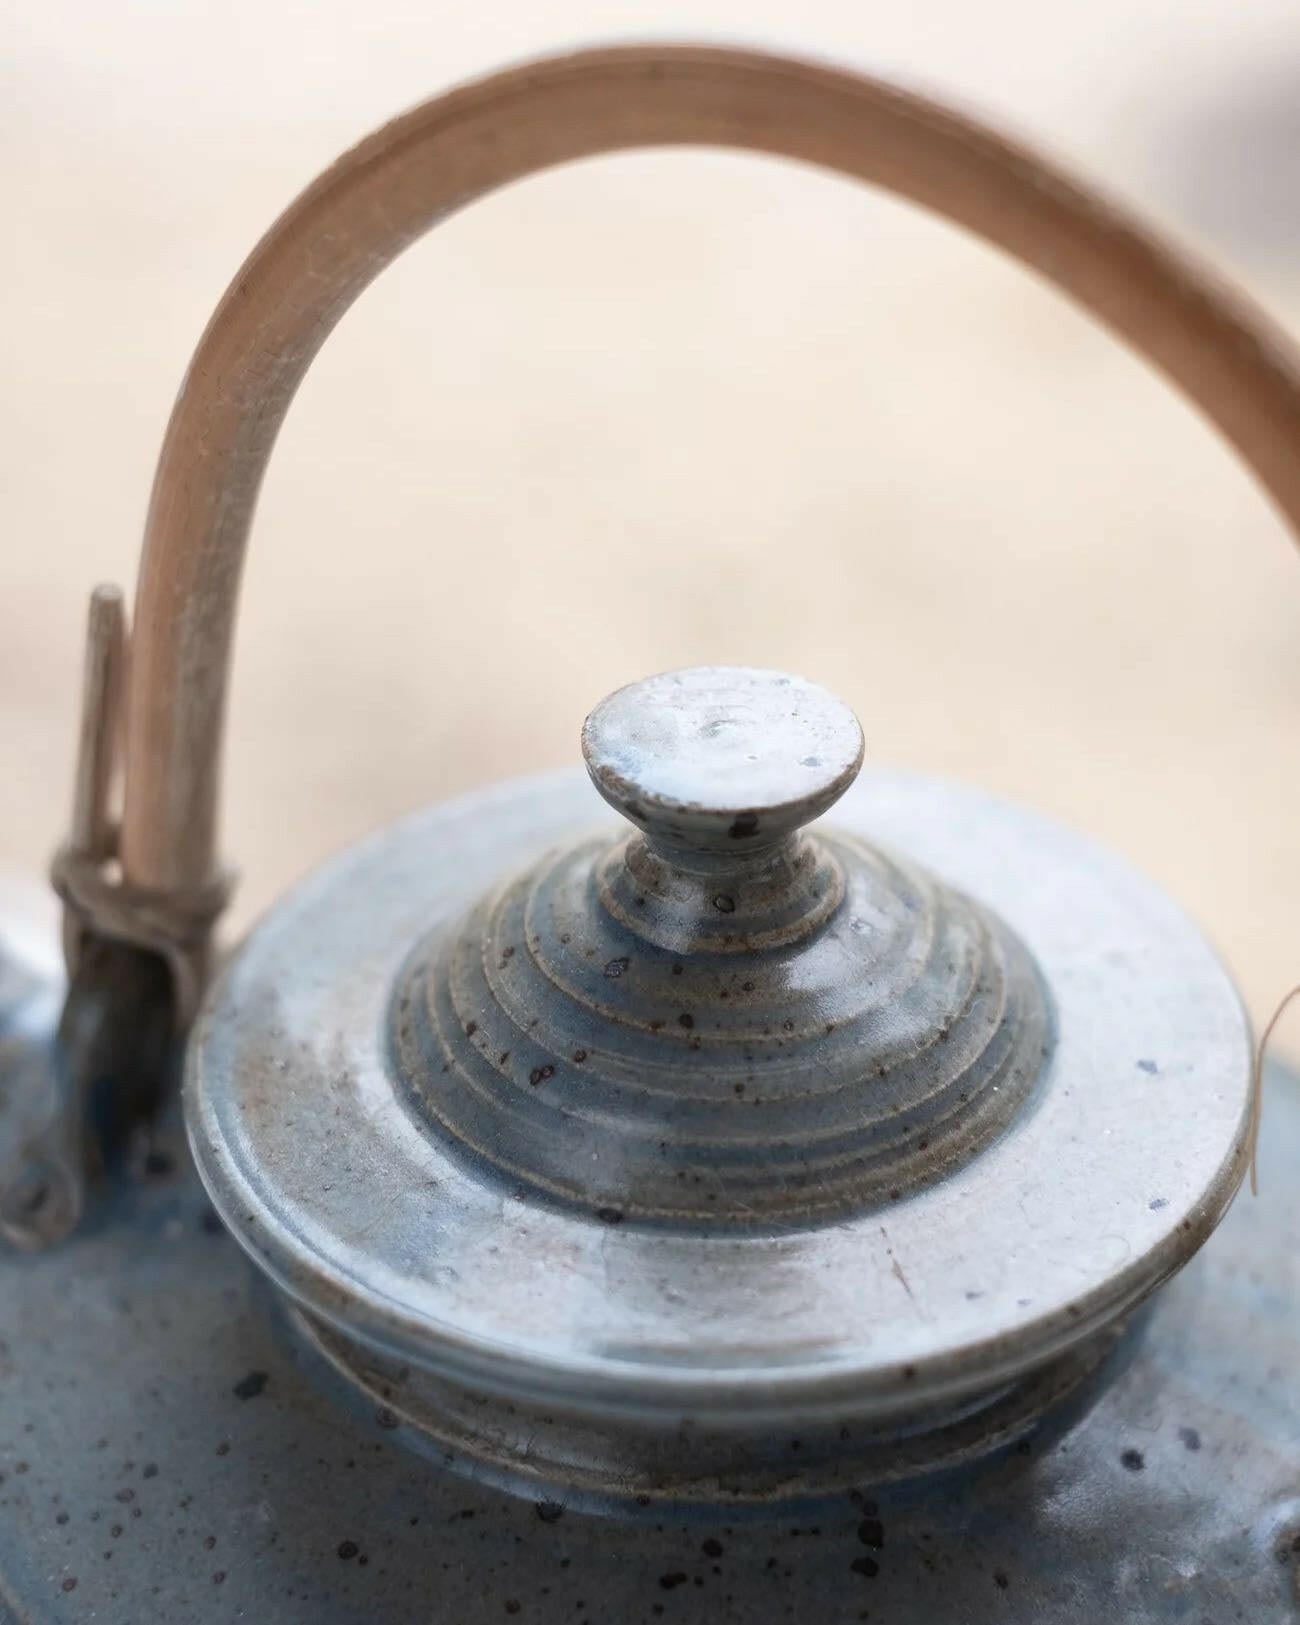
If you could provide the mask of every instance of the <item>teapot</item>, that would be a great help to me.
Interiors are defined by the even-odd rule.
[[[274,224],[237,275],[202,337],[165,433],[130,624],[117,588],[92,595],[72,827],[52,866],[64,913],[61,971],[15,897],[0,918],[0,1355],[0,1615],[16,1619],[526,1622],[885,1620],[909,1622],[1294,1619],[1300,1609],[1300,1196],[1300,1081],[1269,1069],[1264,1203],[1231,1205],[1254,1154],[1253,1039],[1234,983],[1195,927],[1148,879],[1086,837],[970,788],[870,762],[854,710],[814,682],[770,669],[706,666],[654,674],[596,702],[581,730],[582,768],[504,783],[421,812],[353,846],[293,888],[227,957],[213,943],[231,885],[216,844],[222,726],[242,557],[263,472],[296,387],[337,319],[395,255],[446,216],[498,187],[579,157],[645,146],[718,145],[799,160],[888,189],[973,231],[1036,270],[1150,360],[1204,410],[1300,529],[1300,373],[1291,346],[1247,302],[1034,152],[923,97],[844,70],[736,48],[655,45],[585,50],[497,73],[420,105],[345,153]]]

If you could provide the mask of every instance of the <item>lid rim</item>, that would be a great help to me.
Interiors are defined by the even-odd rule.
[[[248,1207],[262,1207],[262,1232],[272,1234],[271,1215],[253,1190],[203,1158],[190,1134],[196,1169],[213,1206],[249,1257],[292,1302],[338,1331],[433,1374],[538,1401],[566,1398],[615,1415],[631,1400],[670,1412],[687,1405],[693,1415],[771,1419],[798,1414],[863,1414],[862,1405],[873,1398],[888,1399],[870,1412],[884,1419],[919,1404],[962,1397],[1029,1374],[1094,1337],[1137,1308],[1192,1257],[1216,1227],[1241,1184],[1248,1164],[1244,1133],[1224,1162],[1222,1181],[1200,1219],[1093,1294],[1088,1309],[1080,1299],[1078,1316],[1057,1311],[997,1336],[978,1338],[943,1352],[876,1366],[850,1361],[748,1368],[726,1365],[688,1370],[677,1366],[596,1359],[555,1358],[542,1351],[523,1351],[411,1315],[383,1312],[387,1300],[355,1276],[332,1269],[323,1257],[314,1273],[288,1267],[288,1259],[301,1264],[301,1254],[258,1247],[235,1213],[243,1208],[247,1223],[259,1223]],[[1021,1353],[997,1358],[992,1353],[1012,1335],[1023,1342]]]
[[[700,1371],[559,1353],[534,1339],[511,1348],[473,1326],[433,1330],[437,1357],[485,1380],[581,1383],[583,1392],[663,1396],[664,1405],[707,1405],[738,1392],[737,1410],[766,1417],[764,1394],[777,1406],[837,1405],[905,1390],[908,1403],[937,1391],[941,1381],[981,1387],[991,1369],[1026,1370],[1138,1301],[1185,1262],[1217,1222],[1243,1175],[1250,1050],[1245,1014],[1220,965],[1179,910],[1120,860],[1034,816],[1002,807],[977,793],[875,769],[859,792],[853,829],[875,835],[905,826],[924,845],[932,835],[916,811],[935,799],[970,832],[982,820],[1020,849],[1035,831],[1045,864],[1060,863],[1063,853],[1101,865],[1090,881],[1132,891],[1147,901],[1161,932],[1173,934],[1194,969],[1192,996],[1216,1007],[1216,1024],[1193,1020],[1189,1042],[1196,1047],[1212,1032],[1208,1062],[1223,1072],[1210,1095],[1202,1073],[1192,1081],[1214,1107],[1202,1133],[1224,1137],[1213,1167],[1200,1155],[1196,1191],[1159,1214],[1114,1221],[1146,1236],[1134,1257],[1073,1300],[1085,1309],[1067,1325],[1062,1304],[1029,1320],[1002,1317],[1012,1288],[989,1291],[980,1313],[999,1323],[995,1331],[926,1350],[897,1344],[898,1357],[772,1365],[780,1349],[755,1345],[753,1369],[722,1365]],[[297,1302],[392,1349],[395,1338],[428,1352],[434,1322],[420,1312],[392,1313],[393,1300],[305,1245],[283,1209],[276,1211],[240,1159],[253,1150],[245,1136],[248,1126],[230,1097],[233,1011],[244,1022],[259,1020],[251,991],[299,930],[319,936],[319,912],[340,888],[360,885],[375,907],[422,917],[428,900],[408,897],[412,874],[422,873],[428,851],[447,854],[453,826],[534,851],[551,830],[584,823],[591,793],[573,773],[496,788],[421,815],[342,857],[297,888],[262,925],[213,990],[191,1049],[186,1086],[187,1115],[196,1164],[219,1210],[254,1259]],[[429,892],[460,883],[456,898],[476,889],[476,877],[452,863],[437,877],[420,881]],[[1142,991],[1158,1018],[1174,1030],[1163,1004],[1179,993],[1159,983]],[[893,1210],[888,1225],[897,1243],[905,1210],[932,1199],[928,1193]],[[1097,972],[1128,990],[1132,969],[1102,967]],[[1093,1041],[1073,1019],[1066,1045]],[[396,918],[378,936],[401,938],[405,920]],[[392,956],[396,949],[379,949],[372,926],[366,952]],[[601,1245],[615,1244],[622,1227],[599,1235]],[[1036,906],[1060,911],[1055,895]],[[543,800],[550,811],[538,826],[537,809]],[[916,1367],[911,1379],[900,1376],[904,1363]]]

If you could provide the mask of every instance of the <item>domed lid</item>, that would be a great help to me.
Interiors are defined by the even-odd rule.
[[[641,831],[617,840],[598,835],[555,850],[478,902],[464,919],[427,935],[399,980],[394,1019],[396,1072],[418,1117],[519,1192],[608,1217],[701,1225],[807,1222],[892,1201],[971,1154],[1004,1126],[1030,1093],[1050,1048],[1046,992],[1023,946],[994,914],[907,864],[849,837],[799,832],[848,788],[862,764],[863,736],[853,713],[818,686],[768,671],[705,668],[662,675],[614,693],[587,718],[582,743],[595,788]]]
[[[187,1111],[198,1168],[227,1223],[309,1319],[333,1360],[423,1429],[493,1470],[629,1494],[693,1474],[716,1489],[723,1461],[734,1485],[741,1436],[762,1494],[794,1465],[770,1459],[776,1429],[797,1429],[799,1484],[878,1475],[926,1429],[970,1443],[973,1406],[1006,1434],[1008,1382],[1056,1370],[1191,1255],[1240,1179],[1249,1073],[1247,1028],[1231,984],[1196,932],[1152,886],[1083,839],[968,790],[877,770],[857,781],[863,739],[852,713],[817,686],[771,672],[709,668],[659,676],[614,694],[589,717],[582,736],[591,782],[635,828],[590,827],[600,804],[576,774],[514,783],[425,813],[343,855],[275,908],[212,992],[191,1044]],[[839,799],[836,828],[802,828]]]

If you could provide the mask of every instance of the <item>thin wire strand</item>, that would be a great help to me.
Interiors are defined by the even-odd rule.
[[[1258,1196],[1257,1153],[1262,1114],[1262,1100],[1263,1066],[1266,1048],[1275,1029],[1290,1005],[1300,997],[1300,984],[1296,984],[1282,999],[1264,1029],[1256,1050],[1254,1066],[1249,1135],[1250,1173],[1251,1196]]]

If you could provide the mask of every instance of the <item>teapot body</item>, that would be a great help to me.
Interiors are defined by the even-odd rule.
[[[0,1618],[48,1621],[253,1618],[327,1625],[435,1619],[477,1625],[515,1617],[548,1625],[594,1622],[890,1618],[908,1625],[965,1625],[994,1618],[1044,1625],[1107,1618],[1138,1622],[1231,1617],[1282,1625],[1300,1609],[1300,1315],[1294,1238],[1300,1229],[1294,1170],[1300,1155],[1300,1081],[1276,1068],[1269,1076],[1261,1166],[1268,1202],[1239,1201],[1201,1253],[1128,1324],[1089,1381],[1007,1446],[901,1483],[853,1483],[743,1506],[581,1505],[552,1499],[407,1419],[401,1395],[360,1387],[234,1242],[197,1180],[175,1108],[116,1174],[92,1221],[56,1250],[0,1257]]]

